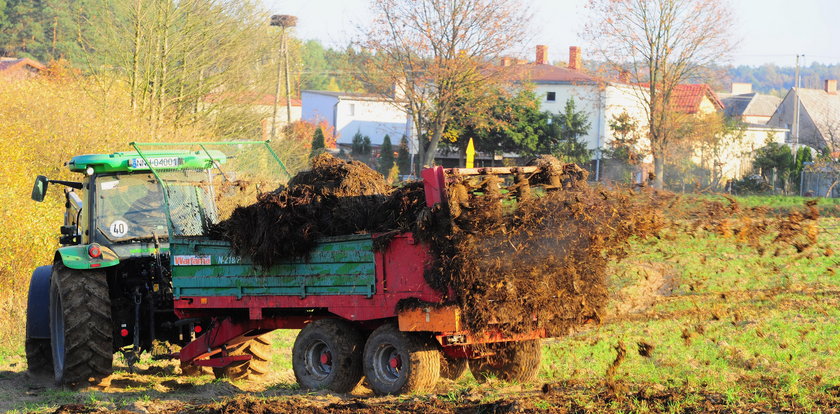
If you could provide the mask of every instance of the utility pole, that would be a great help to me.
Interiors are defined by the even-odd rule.
[[[277,138],[277,116],[282,75],[285,73],[286,99],[287,115],[287,122],[291,124],[291,96],[289,72],[288,55],[287,28],[296,27],[297,17],[289,15],[271,15],[270,26],[279,26],[281,29],[281,40],[280,55],[278,61],[277,79],[274,97],[271,138]]]
[[[791,134],[792,134],[793,148],[794,153],[798,150],[799,138],[800,105],[799,97],[798,93],[801,85],[800,74],[800,57],[804,59],[804,55],[797,54],[796,57],[795,78],[794,89],[794,109],[792,129]]]

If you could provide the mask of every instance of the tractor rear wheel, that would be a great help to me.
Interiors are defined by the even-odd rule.
[[[294,374],[301,387],[307,389],[327,389],[335,392],[344,393],[349,392],[360,382],[362,375],[362,352],[364,345],[362,334],[352,325],[345,321],[334,319],[322,319],[308,324],[300,332],[296,338],[292,353]]]
[[[534,380],[539,372],[541,357],[541,347],[540,340],[527,340],[529,341],[505,342],[488,345],[495,354],[491,356],[471,361],[469,365],[471,372],[478,382],[484,382],[489,378],[496,378],[504,381],[517,382],[529,382]]]
[[[441,358],[437,343],[433,342],[430,337],[415,333],[407,332],[402,332],[393,324],[386,324],[376,329],[369,337],[365,346],[363,364],[367,381],[373,391],[378,395],[391,394],[400,394],[414,392],[427,392],[433,390],[439,378],[441,370],[440,364]]]
[[[50,326],[52,359],[56,384],[79,384],[85,381],[96,383],[112,374],[113,346],[113,330],[111,316],[111,305],[106,276],[103,271],[81,270],[68,269],[60,263],[53,266],[50,290]]]
[[[36,376],[43,376],[50,375],[54,373],[52,358],[50,339],[44,339],[26,338],[25,343],[25,351],[29,373]]]
[[[254,379],[268,374],[269,370],[271,351],[271,342],[267,335],[263,335],[250,340],[236,346],[228,354],[233,356],[240,355],[250,355],[251,359],[240,363],[220,368],[213,368],[213,372],[216,378],[239,379]]]

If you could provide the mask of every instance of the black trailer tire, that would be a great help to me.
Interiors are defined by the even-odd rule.
[[[243,379],[249,379],[253,380],[266,375],[270,372],[270,361],[272,350],[272,345],[270,340],[267,335],[262,335],[238,345],[229,351],[229,355],[251,355],[251,360],[221,368],[213,368],[213,374],[218,378],[224,378],[236,380]]]
[[[468,360],[459,358],[451,358],[441,351],[440,353],[441,357],[440,364],[440,376],[443,378],[455,381],[461,377],[465,373],[468,368]]]
[[[371,388],[377,395],[389,395],[416,392],[429,392],[433,390],[440,376],[441,369],[440,365],[441,359],[438,345],[429,337],[421,334],[409,332],[402,332],[393,324],[387,324],[378,328],[370,335],[365,346],[364,355],[364,373]]]
[[[54,372],[52,360],[52,355],[50,339],[44,339],[26,338],[25,343],[25,349],[28,371],[31,375],[38,376],[46,376],[53,375]]]
[[[112,374],[113,349],[113,327],[111,317],[111,304],[106,277],[104,271],[68,269],[61,264],[55,264],[53,268],[50,291],[50,325],[52,357],[56,385],[79,384],[89,380],[95,384]]]
[[[541,347],[540,340],[527,340],[529,341],[505,342],[488,345],[495,354],[488,357],[470,361],[469,367],[476,380],[483,383],[489,378],[494,377],[504,381],[525,383],[535,380],[539,371],[541,359]]]
[[[300,332],[295,341],[292,352],[292,362],[294,374],[299,385],[305,389],[326,389],[340,393],[346,393],[352,391],[360,381],[363,375],[362,366],[362,359],[364,344],[364,340],[360,331],[348,322],[336,319],[322,319],[308,324]]]

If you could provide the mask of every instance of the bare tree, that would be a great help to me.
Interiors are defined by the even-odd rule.
[[[584,32],[592,41],[596,51],[614,70],[628,70],[632,81],[640,86],[637,94],[646,113],[656,178],[655,186],[662,189],[665,158],[668,143],[674,138],[677,123],[671,110],[673,93],[677,85],[684,82],[701,80],[704,76],[704,69],[727,56],[732,46],[729,30],[732,25],[731,13],[724,0],[589,0],[589,6],[593,15]]]
[[[132,110],[148,119],[154,132],[167,119],[173,120],[178,127],[198,123],[215,126],[219,135],[233,137],[258,134],[259,114],[249,113],[248,107],[267,93],[273,83],[271,74],[278,36],[268,26],[268,15],[255,0],[136,0],[117,2],[102,0],[110,11],[91,21],[105,40],[92,53],[100,55],[90,61],[105,61],[107,65],[88,68],[105,85],[109,80],[127,84]]]
[[[502,78],[499,71],[491,69],[495,60],[525,40],[530,17],[526,7],[518,0],[372,0],[372,7],[377,16],[359,45],[370,53],[363,54],[358,60],[367,86],[385,95],[396,95],[397,104],[405,108],[411,117],[418,135],[420,165],[431,165],[434,161],[436,149],[446,126],[459,99],[481,99],[492,84]]]

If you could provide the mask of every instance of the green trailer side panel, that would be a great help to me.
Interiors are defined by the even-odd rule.
[[[235,256],[227,242],[202,240],[173,240],[170,244],[174,293],[176,298],[183,296],[207,296],[284,295],[304,297],[314,295],[358,295],[371,296],[375,291],[375,257],[372,238],[368,235],[355,235],[324,239],[319,242],[308,258],[290,260],[265,268],[254,265],[249,258]]]

